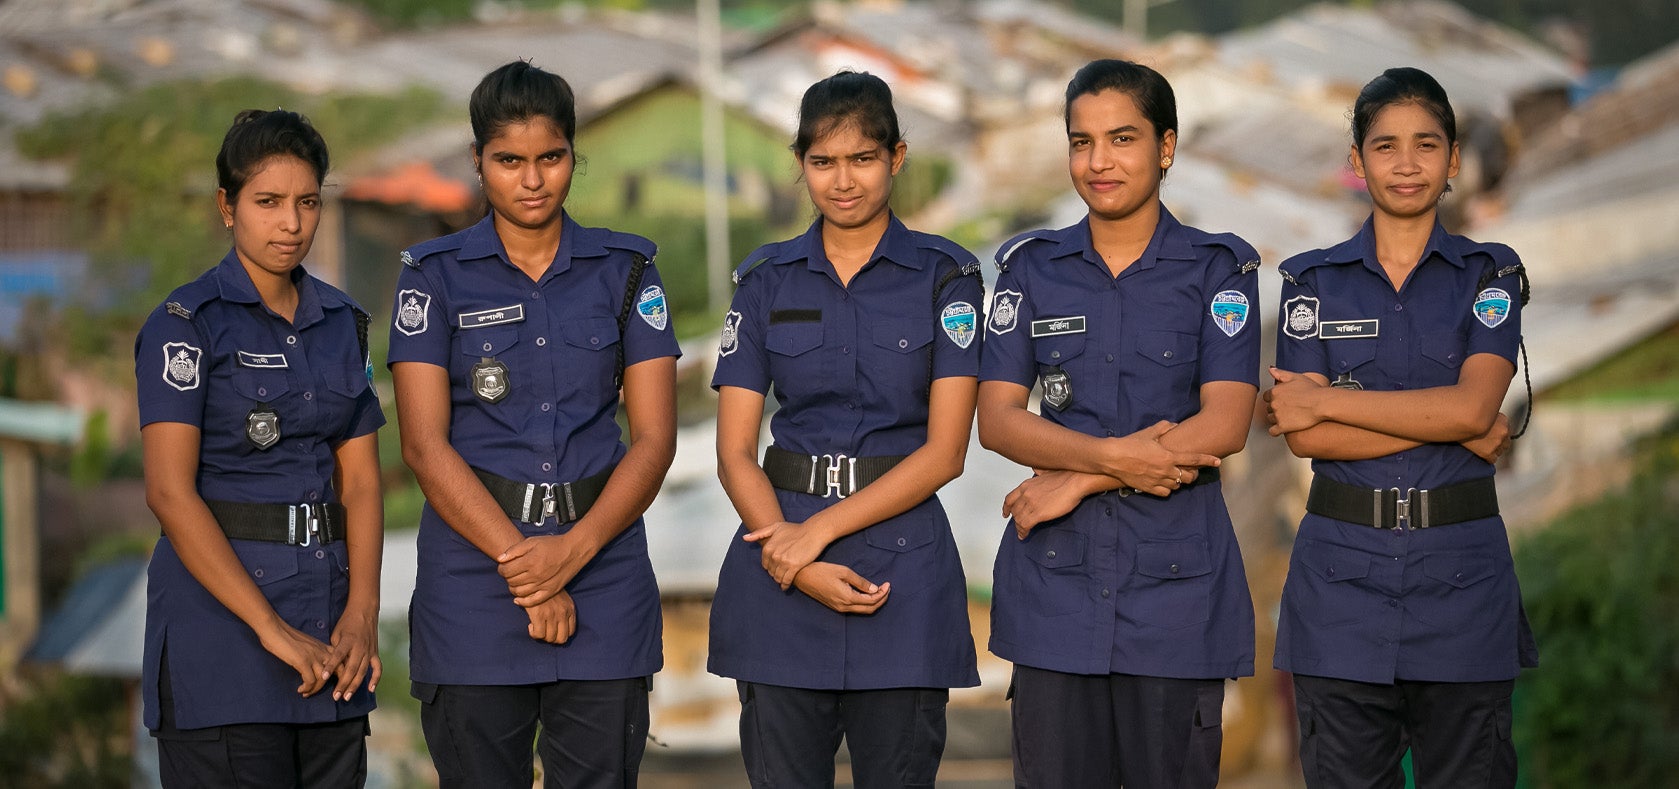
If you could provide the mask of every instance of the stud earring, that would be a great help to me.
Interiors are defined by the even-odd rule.
[[[1167,168],[1171,166],[1173,161],[1172,157],[1164,157],[1161,161],[1161,168]]]

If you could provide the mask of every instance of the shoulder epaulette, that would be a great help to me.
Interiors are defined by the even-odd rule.
[[[169,294],[163,308],[170,314],[183,319],[191,320],[195,312],[205,303],[219,296],[220,289],[207,275],[184,285]]]
[[[920,248],[933,250],[941,253],[957,264],[963,274],[969,274],[979,270],[979,262],[976,256],[960,245],[944,237],[926,233],[914,232],[913,236],[916,244]]]
[[[1299,279],[1307,269],[1326,264],[1326,256],[1329,250],[1317,249],[1297,254],[1283,261],[1278,267],[1279,272],[1289,284],[1300,284]]]
[[[416,270],[420,269],[425,259],[438,253],[460,249],[464,244],[464,231],[422,242],[402,251],[400,255],[401,262],[405,265]]]
[[[1234,256],[1234,269],[1237,274],[1247,274],[1260,268],[1260,256],[1250,244],[1240,237],[1232,233],[1218,233],[1208,234],[1192,243],[1199,245],[1208,245],[1221,246],[1229,250]]]
[[[1052,240],[1051,235],[1055,231],[1047,229],[1038,229],[1019,234],[1003,244],[998,250],[995,257],[995,264],[1000,272],[1007,272],[1011,257],[1020,249],[1033,241],[1047,241]]]
[[[742,263],[735,270],[732,276],[733,280],[738,286],[748,274],[759,266],[777,257],[782,245],[789,241],[781,241],[763,245],[754,250],[744,258]]]
[[[1478,244],[1480,248],[1476,251],[1485,254],[1491,258],[1492,263],[1481,275],[1476,287],[1477,292],[1487,287],[1493,280],[1512,275],[1519,276],[1519,296],[1521,306],[1525,306],[1530,298],[1530,288],[1524,266],[1516,252],[1507,245],[1489,242]]]
[[[655,258],[657,251],[657,245],[651,240],[639,235],[611,230],[603,230],[605,236],[601,241],[601,246],[629,251],[640,255],[650,261]]]

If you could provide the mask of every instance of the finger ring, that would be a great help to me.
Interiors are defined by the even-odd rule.
[[[1175,480],[1178,484],[1182,485],[1182,473],[1181,469],[1175,469]]]

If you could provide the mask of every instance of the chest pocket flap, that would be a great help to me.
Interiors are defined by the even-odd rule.
[[[1457,368],[1463,363],[1465,348],[1465,338],[1462,332],[1454,330],[1425,333],[1421,335],[1421,354],[1447,368]]]
[[[930,318],[923,320],[899,319],[882,321],[875,326],[873,332],[873,340],[877,346],[901,353],[908,353],[923,347],[931,341],[933,329]]]
[[[1377,351],[1377,340],[1373,338],[1352,338],[1329,341],[1326,343],[1332,373],[1344,373],[1353,371],[1373,360]]]
[[[324,377],[326,385],[330,390],[349,397],[355,397],[361,394],[367,387],[369,383],[366,366],[358,365],[333,367]]]
[[[819,347],[823,341],[823,324],[816,322],[793,322],[789,323],[772,324],[768,327],[765,346],[770,352],[786,356],[797,356]]]
[[[1036,339],[1033,343],[1035,357],[1038,363],[1051,366],[1063,365],[1082,354],[1086,344],[1086,334],[1074,334],[1054,335]]]
[[[264,402],[275,400],[289,391],[289,369],[259,369],[234,367],[231,378],[234,390],[243,397]]]
[[[255,542],[239,540],[231,542],[237,556],[257,586],[266,586],[297,575],[299,571],[296,549],[285,544]]]
[[[1308,568],[1328,582],[1341,582],[1360,579],[1368,577],[1371,558],[1368,554],[1352,549],[1339,547],[1322,543],[1313,543],[1301,552],[1301,560]]]
[[[592,350],[606,350],[619,341],[619,335],[615,319],[610,317],[586,317],[570,321],[563,327],[563,335],[567,344],[578,348]]]
[[[1165,580],[1191,578],[1209,574],[1212,570],[1208,547],[1204,539],[1180,542],[1144,542],[1137,545],[1137,572],[1142,575]]]
[[[518,342],[518,330],[514,328],[470,329],[461,333],[461,353],[473,357],[488,356],[496,356],[505,353]]]
[[[1179,332],[1158,330],[1141,331],[1138,335],[1136,350],[1139,354],[1163,366],[1175,366],[1193,363],[1198,359],[1198,337],[1193,334]]]
[[[872,547],[898,553],[907,552],[931,543],[935,538],[937,525],[928,517],[908,514],[871,526],[864,531],[865,542]]]
[[[1085,560],[1086,542],[1084,536],[1069,530],[1052,528],[1032,531],[1024,551],[1034,562],[1047,569],[1057,569],[1081,565]]]

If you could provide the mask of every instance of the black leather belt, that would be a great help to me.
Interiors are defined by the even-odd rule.
[[[827,497],[831,495],[843,498],[876,481],[907,456],[884,456],[857,458],[839,454],[810,455],[790,452],[773,445],[766,448],[763,465],[766,475],[773,486],[783,490]]]
[[[344,538],[346,511],[340,503],[310,504],[263,504],[217,501],[205,501],[207,506],[228,538],[306,546],[316,543],[332,543]]]
[[[1488,477],[1435,489],[1368,489],[1342,483],[1317,474],[1311,485],[1306,508],[1309,512],[1342,521],[1378,528],[1429,528],[1495,516],[1499,511],[1494,480]]]
[[[599,498],[614,470],[610,467],[600,473],[572,482],[554,483],[520,483],[474,467],[474,472],[511,520],[532,524],[542,523],[548,516],[555,516],[560,524],[579,520]]]

